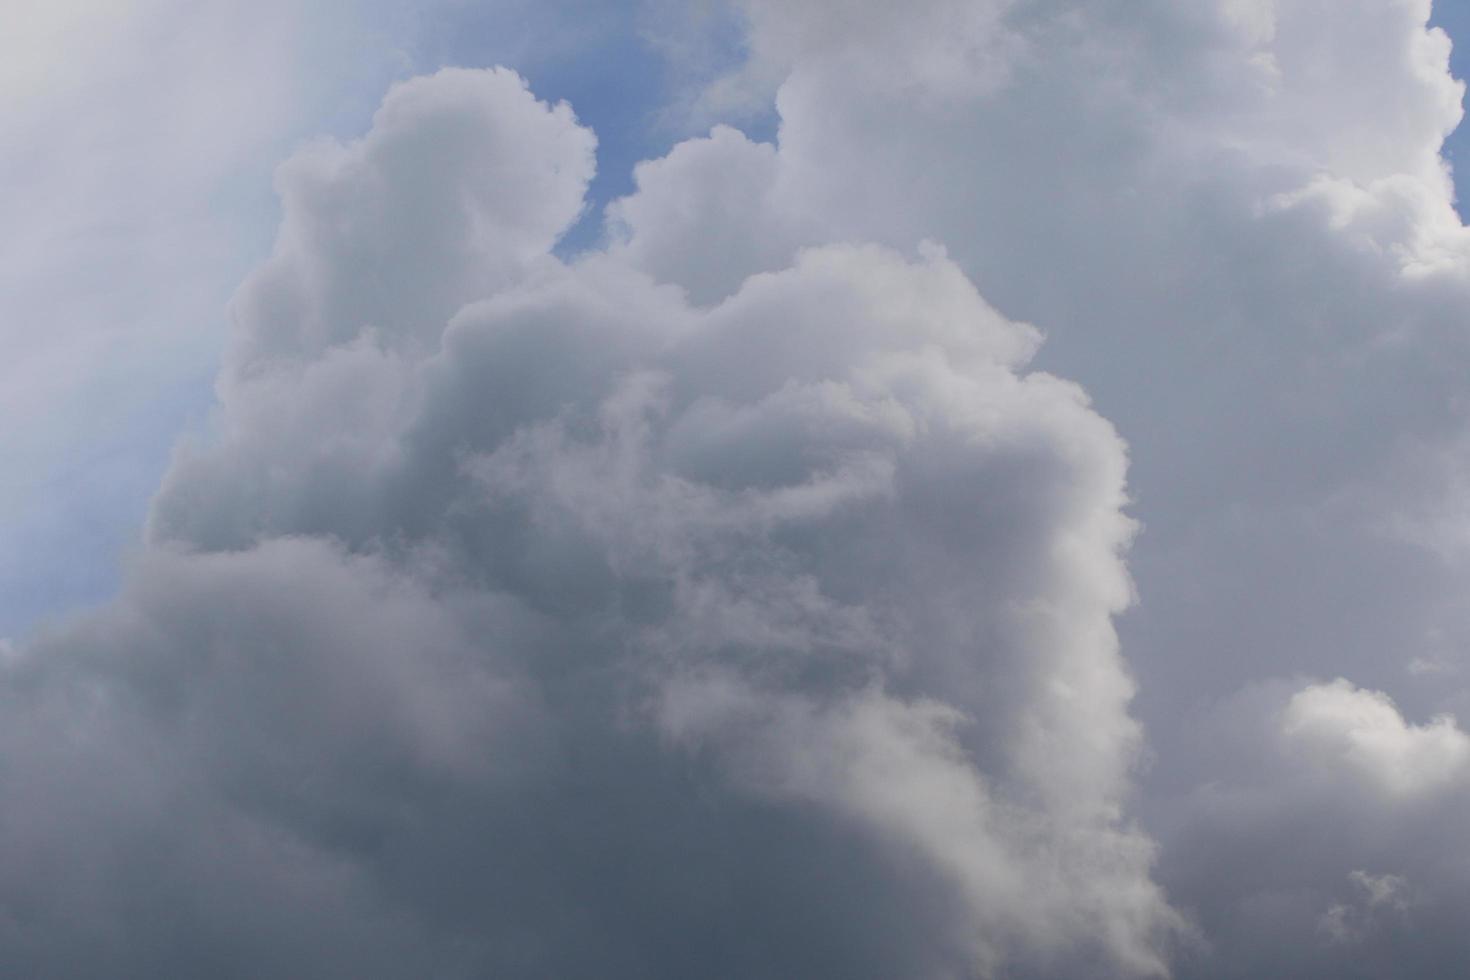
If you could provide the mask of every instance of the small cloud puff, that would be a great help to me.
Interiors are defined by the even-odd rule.
[[[1470,739],[1449,715],[1439,715],[1422,725],[1407,723],[1390,697],[1381,692],[1361,689],[1340,678],[1329,683],[1312,685],[1296,693],[1288,702],[1281,722],[1284,735],[1304,750],[1319,766],[1344,766],[1384,792],[1399,797],[1414,797],[1460,781],[1470,760]]]

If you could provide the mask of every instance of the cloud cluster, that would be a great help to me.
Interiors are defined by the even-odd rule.
[[[1205,775],[1163,808],[1158,828],[1175,895],[1190,895],[1191,910],[1208,931],[1212,952],[1182,957],[1179,973],[1242,978],[1278,971],[1305,976],[1434,977],[1470,953],[1459,922],[1470,895],[1464,865],[1453,857],[1470,811],[1470,789],[1463,764],[1467,738],[1453,717],[1443,715],[1419,722],[1404,714],[1385,694],[1338,680],[1326,683],[1270,682],[1243,690],[1201,713],[1196,731],[1182,733],[1182,757],[1196,760]]]
[[[639,169],[637,194],[616,207],[615,250],[704,303],[732,293],[749,273],[778,268],[804,243],[853,237],[901,247],[936,238],[997,308],[1046,329],[1038,364],[1081,382],[1130,443],[1130,480],[1144,529],[1129,558],[1141,601],[1120,623],[1124,649],[1141,680],[1138,708],[1155,750],[1140,809],[1163,845],[1159,879],[1210,940],[1210,951],[1184,958],[1188,975],[1440,975],[1461,948],[1453,910],[1463,910],[1470,875],[1441,861],[1464,814],[1458,775],[1464,734],[1448,720],[1409,724],[1382,692],[1391,691],[1412,718],[1465,714],[1466,556],[1463,548],[1470,254],[1439,147],[1460,120],[1463,86],[1448,74],[1449,39],[1428,27],[1429,0],[1324,5],[1303,0],[1174,4],[925,2],[900,26],[883,10],[851,3],[769,4],[750,0],[751,68],[714,86],[754,87],[769,68],[781,128],[770,148],[719,130]],[[1423,889],[1412,929],[1376,930],[1351,957],[1322,947],[1316,924],[1350,874],[1403,874]],[[1365,687],[1308,685],[1298,678],[1337,676]],[[809,31],[822,17],[844,21],[840,32]],[[711,261],[726,240],[730,262]]]
[[[0,845],[13,872],[0,886],[6,970],[26,975],[701,975],[941,976],[1095,970],[1157,975],[1181,922],[1149,878],[1155,848],[1123,815],[1140,739],[1111,617],[1130,603],[1124,445],[1075,385],[1028,368],[1039,334],[990,308],[940,246],[817,245],[700,306],[614,249],[565,264],[549,251],[580,210],[595,141],[564,105],[539,104],[513,72],[451,70],[394,87],[362,140],[310,145],[279,171],[284,218],[273,256],[242,286],[212,434],[182,448],[156,502],[149,539],[117,601],[6,659]],[[626,211],[646,230],[660,219],[633,204]]]
[[[1470,804],[1463,653],[1470,638],[1464,509],[1470,248],[1439,150],[1461,107],[1427,0],[1161,2],[745,0],[746,60],[692,102],[716,116],[773,99],[780,125],[773,144],[721,125],[636,168],[636,191],[607,208],[607,242],[570,260],[553,250],[584,209],[596,142],[565,105],[540,104],[515,72],[451,70],[394,87],[362,139],[309,145],[279,170],[283,220],[273,253],[240,290],[211,433],[181,447],[154,504],[148,541],[114,604],[3,653],[0,831],[0,965],[20,975],[974,976],[1437,977],[1466,959],[1470,872],[1454,858]]]

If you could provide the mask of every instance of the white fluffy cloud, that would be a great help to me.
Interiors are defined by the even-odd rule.
[[[1309,686],[1293,695],[1284,712],[1283,730],[1288,739],[1300,743],[1319,765],[1347,767],[1370,782],[1374,789],[1396,795],[1412,795],[1436,790],[1460,778],[1470,757],[1470,739],[1450,716],[1442,715],[1423,725],[1407,724],[1390,698],[1380,692],[1361,690],[1340,678],[1332,683]]]

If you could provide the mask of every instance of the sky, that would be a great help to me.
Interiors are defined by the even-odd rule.
[[[1470,9],[1463,4],[1441,2],[1434,5],[1429,23],[1444,30],[1452,40],[1470,38]],[[1456,161],[1470,160],[1470,128],[1460,126],[1446,139],[1443,154],[1454,168]],[[1461,42],[1452,49],[1450,62],[1452,74],[1457,78],[1465,78],[1470,71],[1470,43]],[[1470,167],[1461,162],[1455,175],[1457,204],[1463,216],[1466,201],[1470,199]]]
[[[0,16],[0,331],[0,454],[0,973],[19,976],[1204,978],[1453,977],[1469,963],[1470,625],[1463,599],[1470,582],[1470,234],[1455,207],[1470,198],[1463,114],[1470,8],[1442,0],[1203,0],[1196,4],[1062,0],[661,0],[44,3],[21,0]]]

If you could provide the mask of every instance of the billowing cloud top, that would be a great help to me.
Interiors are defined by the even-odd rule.
[[[710,114],[775,96],[780,138],[763,144],[723,124],[638,167],[636,191],[607,208],[608,241],[569,260],[554,250],[586,206],[596,141],[567,105],[541,103],[514,71],[449,69],[394,86],[361,139],[309,144],[278,170],[282,223],[272,254],[239,289],[211,432],[179,447],[121,594],[108,606],[1,652],[0,971],[22,976],[701,976],[758,977],[1439,976],[1470,953],[1456,919],[1470,904],[1470,872],[1448,860],[1470,804],[1460,671],[1463,663],[1466,312],[1470,310],[1470,247],[1439,152],[1461,98],[1425,0],[1228,0],[1193,5],[926,0],[915,4],[747,2],[748,59],[693,102]]]

